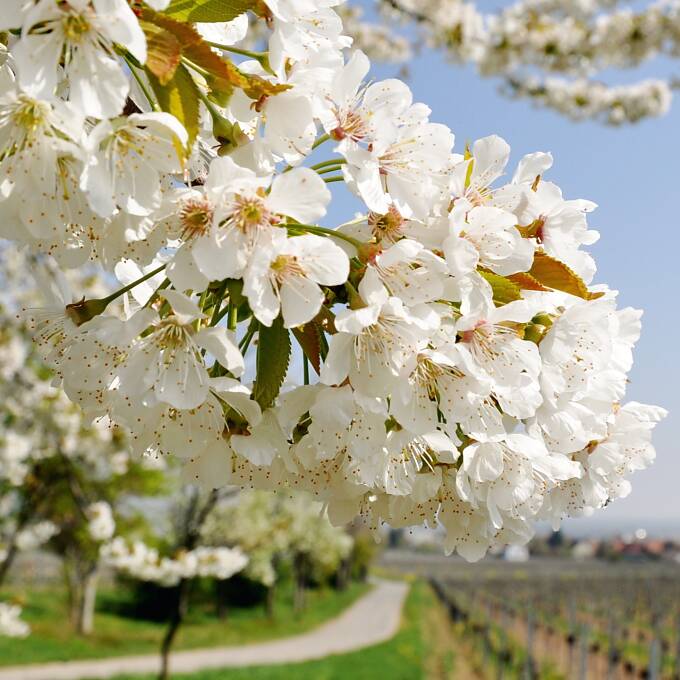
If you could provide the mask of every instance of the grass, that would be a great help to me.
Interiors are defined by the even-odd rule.
[[[86,639],[74,634],[68,622],[65,595],[62,590],[52,587],[32,590],[16,588],[0,592],[0,600],[13,600],[21,602],[24,607],[23,618],[31,625],[32,633],[28,638],[21,640],[0,637],[0,666],[7,665],[96,658],[157,652],[165,627],[163,623],[132,619],[115,612],[115,607],[102,608],[102,604],[114,604],[123,598],[119,592],[102,590],[98,598],[98,609],[95,619],[95,633]],[[232,645],[284,637],[307,631],[336,616],[366,591],[369,585],[353,583],[347,590],[339,592],[329,589],[309,590],[307,609],[300,615],[293,612],[291,589],[281,588],[277,596],[274,619],[268,619],[261,607],[231,609],[226,620],[219,620],[208,607],[194,607],[178,636],[174,649],[184,649]]]
[[[331,656],[318,660],[295,664],[215,670],[173,676],[173,680],[273,680],[294,680],[311,677],[315,680],[345,680],[350,677],[354,680],[375,680],[381,678],[392,680],[443,680],[456,677],[453,673],[453,659],[451,647],[445,631],[451,626],[444,618],[442,629],[441,609],[432,590],[425,582],[415,581],[410,590],[405,606],[401,628],[395,637],[384,643],[351,653]],[[153,680],[153,676],[120,676],[115,680]],[[436,632],[444,632],[444,638]]]

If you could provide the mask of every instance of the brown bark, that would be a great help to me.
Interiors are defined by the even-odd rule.
[[[306,584],[307,560],[304,554],[299,553],[295,555],[293,562],[294,590],[294,609],[295,613],[300,613],[306,608]]]

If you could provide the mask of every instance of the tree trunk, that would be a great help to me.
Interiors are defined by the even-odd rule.
[[[306,557],[302,554],[297,554],[293,561],[294,585],[294,611],[299,614],[304,610],[306,603]]]
[[[225,621],[227,618],[229,610],[227,603],[227,593],[222,580],[217,580],[215,583],[216,615],[219,620]]]
[[[191,579],[182,579],[175,589],[174,609],[170,617],[169,624],[161,644],[161,666],[159,674],[159,680],[168,680],[170,671],[169,666],[171,648],[188,610],[191,583]],[[189,504],[185,520],[184,535],[178,547],[190,551],[196,547],[200,538],[201,530],[207,518],[214,508],[220,498],[220,490],[213,490],[201,509],[199,493],[196,488]]]
[[[176,591],[175,607],[161,645],[161,667],[159,675],[159,680],[167,680],[170,676],[169,659],[172,645],[188,610],[190,580],[183,579],[177,586]]]
[[[96,566],[86,573],[83,578],[80,590],[80,599],[78,606],[77,633],[82,636],[87,636],[93,633],[94,627],[94,616],[95,610],[98,579],[98,571]]]
[[[337,590],[342,591],[346,590],[349,584],[353,560],[352,561],[353,550],[348,557],[342,560],[336,573],[335,584]]]
[[[71,553],[64,555],[64,572],[68,598],[69,617],[72,627],[78,635],[85,636],[92,634],[94,627],[94,618],[98,578],[98,563],[90,563]]]
[[[78,627],[79,611],[80,592],[79,581],[76,574],[76,567],[75,560],[69,554],[65,554],[63,558],[63,566],[64,578],[67,594],[67,601],[70,624],[75,631]]]
[[[266,615],[269,620],[274,620],[275,601],[276,587],[276,583],[274,583],[267,588],[265,600],[265,609]]]
[[[18,551],[17,547],[15,542],[13,541],[10,545],[3,560],[0,563],[0,586],[1,588],[6,578],[10,568]]]

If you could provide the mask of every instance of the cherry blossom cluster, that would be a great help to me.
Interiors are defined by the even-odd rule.
[[[506,82],[506,89],[509,95],[515,97],[528,97],[576,121],[596,118],[613,125],[618,125],[628,122],[636,122],[648,117],[662,115],[669,110],[671,103],[671,92],[665,82],[653,79],[641,81],[632,85],[618,86],[607,86],[599,82],[586,79],[568,80],[551,76],[543,81],[530,77],[522,79],[508,78]]]
[[[106,501],[97,501],[87,506],[85,513],[88,519],[88,534],[95,542],[102,542],[110,540],[113,536],[115,532],[116,526],[112,508]]]
[[[666,113],[670,107],[673,83],[666,79],[645,80],[628,85],[611,86],[594,79],[597,73],[610,68],[633,68],[658,56],[676,58],[680,52],[680,32],[678,28],[680,5],[677,0],[648,2],[638,9],[616,7],[618,2],[591,0],[518,0],[499,11],[489,12],[478,3],[461,0],[377,0],[389,18],[416,22],[429,44],[444,49],[454,61],[474,63],[482,76],[502,76],[514,96],[528,97],[538,104],[554,109],[575,119],[592,118],[616,125]],[[376,31],[368,23],[354,32],[360,46],[365,36],[371,41]],[[574,81],[550,77],[551,73],[577,77]]]
[[[104,545],[101,550],[102,558],[106,564],[120,572],[139,580],[153,582],[163,586],[175,586],[182,580],[200,577],[209,577],[226,581],[248,565],[248,559],[238,548],[214,547],[201,546],[189,551],[182,551],[173,557],[161,556],[157,550],[140,541],[129,544],[121,537],[117,537],[110,543]]]
[[[0,602],[0,636],[19,638],[27,637],[30,633],[30,626],[20,618],[22,610],[20,606]]]
[[[596,264],[585,249],[599,237],[586,223],[594,203],[566,198],[547,176],[553,161],[549,153],[530,153],[505,177],[511,149],[503,139],[491,135],[455,152],[452,130],[430,120],[430,112],[400,80],[367,81],[370,63],[362,51],[354,51],[331,0],[284,0],[175,3],[162,2],[13,0],[1,19],[9,31],[0,100],[0,171],[4,234],[66,268],[102,267],[114,292],[92,299],[71,291],[56,274],[45,286],[48,306],[25,311],[37,342],[67,395],[89,416],[126,429],[136,456],[174,455],[182,460],[184,479],[211,488],[232,484],[245,488],[301,490],[314,494],[336,526],[362,515],[371,526],[442,525],[446,549],[476,560],[493,544],[528,541],[536,521],[590,513],[629,491],[628,476],[653,460],[650,432],[664,410],[635,404],[622,405],[641,313],[616,307],[616,292],[592,283]],[[338,204],[353,196],[359,211],[341,225],[326,226],[334,188]],[[256,53],[239,46],[253,21],[266,33],[268,50]]]

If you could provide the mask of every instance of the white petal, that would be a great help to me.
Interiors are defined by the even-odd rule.
[[[351,357],[353,349],[354,336],[346,333],[337,333],[330,339],[329,351],[321,370],[320,378],[321,382],[327,385],[339,385],[347,378],[350,368]]]
[[[238,347],[226,329],[222,327],[207,327],[201,329],[194,337],[197,344],[211,354],[220,364],[226,368],[237,377],[241,375],[245,369],[244,359]]]
[[[308,224],[317,222],[326,212],[326,208],[331,199],[331,194],[323,180],[318,174],[308,168],[296,168],[291,171],[277,176],[272,185],[271,191],[267,199],[267,205],[273,212],[291,217],[300,222]]]
[[[283,283],[280,290],[281,300],[281,307],[285,328],[292,328],[311,321],[318,314],[324,299],[324,294],[317,284],[305,276],[295,276],[288,279]]]
[[[186,245],[178,250],[173,259],[168,265],[166,269],[166,275],[176,289],[180,291],[191,290],[198,292],[205,290],[209,283],[209,279],[199,270],[194,259],[190,248]]]
[[[204,365],[192,352],[180,349],[175,351],[169,363],[164,363],[163,367],[155,382],[154,391],[158,399],[171,405],[178,409],[193,409],[201,405],[208,396],[208,376]]]
[[[98,15],[105,20],[101,22],[101,29],[112,41],[124,47],[141,63],[146,62],[146,38],[135,15],[125,0],[93,0],[93,5]],[[164,0],[159,4],[159,0],[155,0],[156,5],[164,3],[167,8],[169,2]],[[153,7],[159,10],[165,7]]]
[[[330,286],[343,284],[347,279],[349,272],[349,259],[345,251],[332,241],[332,237],[326,238],[309,234],[289,239],[289,246],[294,246],[298,258],[306,274],[313,280],[320,284]]]

